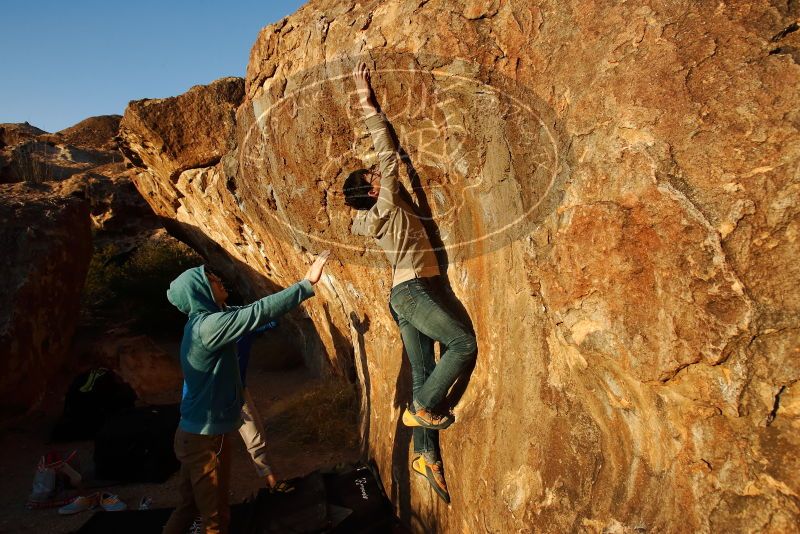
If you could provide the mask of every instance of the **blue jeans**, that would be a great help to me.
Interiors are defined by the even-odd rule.
[[[390,310],[399,327],[404,346],[411,365],[412,374],[413,396],[417,405],[428,410],[432,409],[443,400],[451,386],[470,363],[477,349],[475,336],[448,312],[438,301],[433,288],[436,278],[418,278],[401,283],[392,289],[390,299]],[[437,453],[438,432],[414,426],[413,432],[415,452]],[[435,362],[434,341],[439,341],[442,347],[439,363]]]

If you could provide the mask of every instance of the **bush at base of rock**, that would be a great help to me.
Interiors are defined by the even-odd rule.
[[[107,317],[124,322],[131,321],[138,331],[151,335],[175,336],[180,334],[185,323],[185,316],[178,311],[167,301],[165,294],[170,282],[185,269],[203,263],[202,259],[187,246],[162,233],[133,250],[120,253],[112,245],[94,253],[90,265],[83,300],[83,313],[90,322],[92,318]]]

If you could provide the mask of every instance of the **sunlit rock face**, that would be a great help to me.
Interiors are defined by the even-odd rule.
[[[89,117],[71,127],[52,134],[46,132],[27,123],[8,123],[0,124],[0,183],[19,182],[23,181],[32,182],[60,181],[79,173],[100,166],[122,160],[114,141],[121,117],[117,115]]]
[[[68,353],[78,317],[80,297],[92,251],[89,210],[85,200],[65,195],[49,184],[0,184],[0,242],[2,246],[0,257],[0,271],[2,278],[0,296],[0,399],[0,418],[21,413],[34,406],[46,391],[49,379],[58,372]]]
[[[302,318],[292,321],[297,345],[322,370],[355,377],[362,389],[364,451],[374,460],[401,519],[419,532],[786,532],[800,522],[798,460],[800,416],[800,267],[797,241],[800,230],[800,100],[795,7],[759,1],[744,5],[578,2],[540,4],[512,0],[348,2],[319,0],[262,31],[252,49],[245,81],[227,78],[172,99],[131,103],[120,132],[130,160],[139,167],[135,182],[152,207],[253,297],[301,278],[312,253],[329,247],[335,255]],[[349,235],[351,217],[339,191],[348,171],[375,162],[348,74],[358,59],[370,63],[376,92],[404,151],[402,178],[419,206],[452,288],[453,312],[474,327],[479,347],[475,368],[455,410],[457,423],[442,434],[442,450],[453,502],[449,508],[409,468],[410,432],[397,421],[410,395],[410,374],[387,302],[391,278],[381,251],[372,242]]]
[[[135,172],[124,161],[123,155],[119,152],[116,138],[122,116],[117,115],[88,117],[72,126],[55,133],[49,133],[28,124],[0,124],[0,183],[50,183],[55,193],[83,198],[88,202],[91,214],[94,246],[99,250],[111,245],[120,253],[130,251],[151,235],[160,226],[152,211],[131,182],[130,175]]]

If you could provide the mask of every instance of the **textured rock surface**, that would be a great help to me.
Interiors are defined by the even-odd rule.
[[[117,144],[115,138],[118,132],[120,121],[122,117],[118,115],[101,116],[89,117],[72,126],[58,132],[56,136],[65,143],[72,145],[103,151],[116,152],[117,148]]]
[[[0,182],[18,182],[23,181],[38,182],[62,180],[82,171],[123,159],[116,149],[115,137],[121,117],[115,115],[91,117],[71,127],[54,134],[47,133],[26,123],[18,124],[0,124]]]
[[[116,370],[124,380],[136,391],[138,398],[146,402],[157,403],[158,395],[180,391],[183,377],[177,358],[158,345],[153,339],[145,335],[135,335],[118,328],[107,332],[88,347],[86,356],[102,365]]]
[[[196,86],[181,96],[164,99],[147,99],[130,102],[120,126],[127,134],[127,144],[123,144],[123,151],[133,160],[141,159],[142,163],[162,175],[176,179],[184,170],[212,165],[219,161],[220,157],[235,146],[235,112],[243,97],[243,81],[239,78],[225,78],[216,81],[207,88]],[[130,144],[139,148],[135,156],[125,149]],[[143,137],[133,138],[138,132]]]
[[[110,245],[121,254],[142,244],[144,240],[153,238],[155,232],[162,227],[153,211],[133,184],[132,177],[137,171],[128,167],[122,161],[98,166],[86,171],[78,173],[58,185],[63,194],[75,195],[85,199],[90,207],[94,247],[98,250]]]
[[[0,271],[7,284],[6,305],[5,309],[3,338],[9,351],[0,385],[0,406],[11,413],[30,407],[44,391],[49,375],[58,371],[67,354],[75,327],[88,259],[94,246],[99,250],[110,244],[116,253],[123,256],[152,236],[160,225],[152,210],[132,184],[128,167],[117,149],[116,137],[121,116],[100,116],[90,118],[52,135],[26,123],[0,125],[0,182],[23,182],[19,184],[3,184],[3,218],[9,222],[3,229],[3,242],[8,244]]]
[[[96,245],[100,248],[112,242],[119,250],[124,251],[134,247],[160,226],[152,211],[133,185],[130,176],[133,172],[123,161],[123,157],[118,150],[116,138],[121,118],[117,115],[89,117],[71,127],[51,134],[27,124],[0,124],[0,182],[51,182],[62,194],[82,197],[89,202]]]
[[[0,360],[0,405],[4,415],[25,410],[37,401],[52,374],[57,372],[67,354],[76,324],[80,305],[80,296],[92,251],[88,205],[81,199],[62,195],[47,184],[0,184],[0,240],[3,252],[0,258],[0,271],[2,275],[2,290],[0,294],[0,344],[3,356]]]
[[[363,389],[365,449],[376,461],[400,516],[417,531],[787,532],[800,522],[798,385],[800,354],[798,233],[800,229],[799,68],[795,54],[800,32],[785,31],[799,15],[794,4],[598,3],[532,3],[512,0],[351,2],[318,0],[262,31],[252,49],[242,99],[229,78],[174,99],[131,104],[120,132],[130,160],[141,168],[134,180],[150,205],[254,295],[274,284],[285,285],[302,276],[308,252],[331,246],[338,258],[305,309],[313,323],[297,330],[319,339],[304,348],[326,357],[334,373],[355,374]],[[348,170],[372,159],[347,74],[358,56],[376,67],[376,91],[409,157],[406,176],[433,222],[452,289],[477,333],[480,354],[456,413],[459,422],[441,436],[453,504],[445,508],[420,478],[409,476],[409,433],[397,420],[410,395],[398,332],[387,309],[390,276],[375,245],[349,236],[349,216],[337,192]]]

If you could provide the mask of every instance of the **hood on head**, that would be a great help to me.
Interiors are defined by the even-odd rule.
[[[171,282],[167,294],[168,300],[182,312],[190,316],[201,312],[217,312],[221,310],[214,301],[209,282],[205,272],[205,265],[186,270]]]

